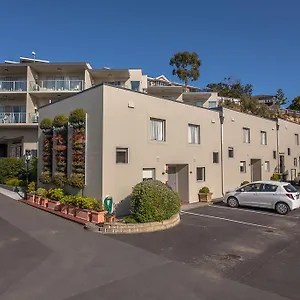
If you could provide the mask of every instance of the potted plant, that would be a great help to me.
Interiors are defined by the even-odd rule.
[[[242,186],[250,183],[249,182],[249,181],[246,180],[242,182],[240,186]]]
[[[47,190],[44,188],[38,188],[36,192],[36,203],[39,205],[44,205],[45,200],[44,200],[47,196]]]
[[[202,187],[199,191],[198,196],[199,202],[211,202],[212,200],[212,194],[214,194],[210,192],[209,188],[205,186],[206,187]]]
[[[54,189],[50,189],[48,192],[48,208],[58,211],[60,210],[60,201],[65,195],[64,190],[60,188],[56,188]]]
[[[36,191],[36,183],[34,182],[30,182],[28,186],[28,195],[27,200],[33,203],[34,203]]]

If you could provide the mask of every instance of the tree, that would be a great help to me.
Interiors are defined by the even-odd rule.
[[[223,97],[234,98],[240,98],[244,95],[249,96],[251,96],[253,91],[253,85],[251,84],[242,85],[240,81],[241,80],[235,80],[230,77],[226,78],[224,78],[223,82],[215,83],[211,83],[207,85],[207,88],[213,91],[214,92],[218,92],[219,96]]]
[[[285,95],[282,89],[280,88],[279,88],[276,93],[276,104],[281,106],[286,104],[287,97],[285,97]]]
[[[292,103],[288,108],[292,110],[300,111],[300,96],[298,96],[294,98],[292,102]]]
[[[184,82],[186,88],[190,80],[192,81],[196,81],[200,76],[200,71],[199,69],[201,65],[201,61],[198,56],[199,55],[195,52],[191,53],[187,51],[183,51],[185,52],[179,52],[175,53],[173,57],[170,60],[170,65],[174,67],[174,68],[172,72],[173,75],[178,77],[179,79],[180,80]]]

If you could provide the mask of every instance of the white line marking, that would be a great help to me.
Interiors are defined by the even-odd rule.
[[[192,215],[209,218],[217,219],[230,222],[236,223],[244,225],[257,227],[269,229],[276,230],[276,228],[262,225],[259,224],[246,222],[234,220],[233,219],[229,219],[221,217],[214,216],[202,214],[200,214],[184,211],[181,210],[181,213],[186,214]]]
[[[292,218],[299,219],[299,217],[297,216],[281,215],[274,213],[269,213],[258,211],[254,211],[249,209],[235,208],[228,207],[224,206],[220,206],[212,204],[207,205],[210,207],[217,208],[233,210],[242,211],[253,213],[266,215],[278,217],[288,218]]]

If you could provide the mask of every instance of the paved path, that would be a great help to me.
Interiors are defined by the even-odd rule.
[[[246,300],[280,300],[289,299],[231,280],[225,279],[217,275],[156,254],[100,234],[84,231],[82,226],[78,225],[10,199],[0,194],[0,300],[60,300],[64,299],[73,300],[85,299],[89,300],[100,299],[120,299],[141,300],[146,299],[199,300],[203,299]],[[197,239],[202,243],[199,235]]]

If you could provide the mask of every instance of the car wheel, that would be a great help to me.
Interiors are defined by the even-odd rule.
[[[227,201],[228,206],[232,208],[236,208],[240,205],[239,204],[238,200],[234,197],[229,197]]]
[[[276,204],[275,209],[278,214],[283,215],[287,214],[289,211],[289,207],[286,203],[280,202]]]

